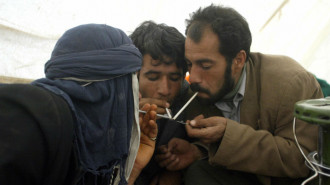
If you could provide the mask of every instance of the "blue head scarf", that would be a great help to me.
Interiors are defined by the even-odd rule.
[[[124,169],[129,149],[132,125],[134,121],[134,102],[132,86],[132,74],[140,69],[142,62],[142,56],[138,50],[127,36],[122,30],[106,25],[92,24],[88,24],[75,27],[65,32],[58,41],[52,53],[51,59],[45,65],[45,72],[46,78],[36,80],[32,84],[42,87],[63,97],[71,108],[75,121],[74,146],[76,150],[79,162],[85,174],[89,173],[96,176],[98,180],[102,178],[108,181],[114,170],[114,166],[120,166],[121,185],[127,183],[124,177]],[[79,183],[84,184],[84,174]]]

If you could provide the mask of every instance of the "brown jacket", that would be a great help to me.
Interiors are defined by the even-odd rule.
[[[220,165],[232,170],[237,170],[257,174],[260,181],[264,184],[276,184],[278,177],[286,177],[293,178],[306,177],[309,171],[304,163],[304,159],[297,147],[294,138],[292,129],[294,105],[297,101],[307,99],[314,99],[323,97],[322,91],[314,76],[293,60],[284,56],[266,55],[258,53],[251,53],[250,59],[247,63],[247,73],[246,86],[244,98],[241,103],[240,114],[241,123],[227,119],[227,126],[223,137],[220,144],[218,143],[211,144],[209,151],[209,162],[214,165]],[[299,142],[306,154],[317,149],[317,126],[296,119],[296,133]],[[203,112],[205,117],[216,116],[221,116],[221,112],[213,106],[207,107],[198,104],[197,99],[188,109],[188,119],[191,119]]]

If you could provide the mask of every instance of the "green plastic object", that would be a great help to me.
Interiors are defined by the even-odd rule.
[[[298,119],[302,120],[309,123],[319,125],[318,148],[317,154],[318,162],[322,167],[329,169],[330,167],[330,97],[319,99],[312,99],[300,101],[295,104],[294,116]],[[330,177],[320,175],[319,178],[319,185],[330,185]]]
[[[322,126],[329,126],[330,128],[330,97],[326,97],[328,98],[303,100],[296,103],[295,106],[294,116],[299,119],[313,124],[318,124]]]

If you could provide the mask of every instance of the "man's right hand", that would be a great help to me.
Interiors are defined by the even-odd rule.
[[[189,124],[186,124],[186,129],[188,136],[194,138],[198,138],[202,143],[207,144],[218,142],[223,136],[227,125],[227,119],[223,117],[215,116],[207,118],[203,118],[205,117],[202,115],[200,115],[196,117],[195,116],[194,120],[189,121]]]
[[[185,140],[177,138],[174,138],[169,141],[168,145],[163,145],[161,146],[157,149],[158,153],[155,158],[158,163],[160,167],[164,167],[168,170],[172,171],[184,169],[194,162],[202,157],[202,154],[200,150],[194,145]]]
[[[159,99],[153,98],[144,98],[140,97],[139,102],[139,106],[140,110],[145,104],[153,104],[157,105],[157,111],[156,109],[157,114],[166,114],[166,112],[165,108],[169,108],[170,106],[170,105],[167,101]]]

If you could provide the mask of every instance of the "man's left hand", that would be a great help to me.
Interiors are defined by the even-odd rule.
[[[148,112],[146,114],[140,113],[139,119],[140,125],[141,135],[140,140],[140,144],[137,156],[135,161],[136,167],[142,170],[148,163],[150,160],[153,154],[154,153],[157,134],[158,131],[156,121],[156,112],[157,106],[153,104],[152,105],[147,104],[141,109]]]
[[[134,164],[132,171],[130,175],[128,183],[129,185],[133,185],[135,181],[143,169],[149,162],[150,161],[155,149],[155,144],[158,130],[156,122],[156,112],[157,106],[155,105],[146,104],[140,109],[147,112],[146,114],[140,113],[139,117],[140,131],[141,129],[140,143],[136,158]]]

